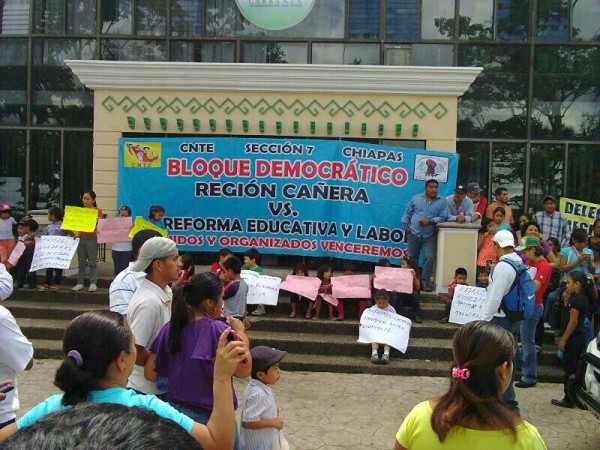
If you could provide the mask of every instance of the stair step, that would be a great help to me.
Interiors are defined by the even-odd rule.
[[[69,320],[49,319],[17,318],[17,322],[21,329],[24,335],[30,339],[53,340],[63,340],[64,331],[70,322]]]
[[[95,292],[89,292],[85,290],[75,292],[70,290],[70,287],[63,287],[56,291],[47,291],[41,292],[36,290],[22,289],[14,290],[10,298],[11,301],[17,301],[21,302],[26,301],[47,302],[52,304],[59,303],[79,303],[105,305],[109,304],[108,288],[100,288]]]
[[[63,359],[64,355],[62,349],[62,340],[52,340],[34,339],[30,339],[34,349],[34,357],[37,359]]]
[[[10,299],[2,303],[8,309],[9,309],[15,318],[50,319],[71,320],[75,317],[84,312],[91,310],[108,309],[108,302],[104,305],[89,303],[65,303],[63,302],[51,303],[44,301],[19,301]]]

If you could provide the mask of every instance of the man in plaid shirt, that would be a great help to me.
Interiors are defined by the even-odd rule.
[[[556,211],[557,205],[556,199],[551,196],[546,196],[543,201],[544,210],[538,213],[534,216],[534,220],[540,225],[542,233],[546,239],[550,237],[554,237],[558,239],[561,244],[561,247],[565,247],[569,245],[568,221],[560,212]]]

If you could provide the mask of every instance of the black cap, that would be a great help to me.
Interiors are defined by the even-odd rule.
[[[545,197],[544,198],[542,202],[542,203],[546,203],[545,202],[550,200],[551,201],[555,203],[556,205],[557,203],[556,199],[552,196],[549,195]]]
[[[482,192],[482,190],[478,182],[472,182],[468,184],[466,188],[467,190],[467,192],[474,193],[478,193]]]
[[[257,346],[251,349],[252,365],[252,369],[253,373],[260,372],[258,371],[265,372],[271,367],[278,363],[287,355],[287,351],[283,351],[267,346]]]
[[[466,190],[465,186],[461,185],[457,185],[454,192],[457,194],[461,195],[465,195],[467,191]]]

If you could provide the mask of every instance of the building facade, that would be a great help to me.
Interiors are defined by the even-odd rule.
[[[483,72],[458,102],[457,151],[461,156],[459,181],[479,181],[489,193],[499,186],[508,186],[516,210],[537,210],[545,193],[600,203],[600,190],[594,188],[600,167],[600,5],[598,0],[301,0],[283,2],[273,0],[0,0],[0,197],[21,211],[78,203],[81,192],[92,185],[93,107],[95,93],[84,88],[63,61],[73,59],[199,62],[445,66],[483,66]],[[286,3],[306,11],[295,26],[274,24],[270,30],[255,24],[240,11],[244,4],[257,8],[270,3]],[[426,148],[425,142],[396,140],[393,144]]]

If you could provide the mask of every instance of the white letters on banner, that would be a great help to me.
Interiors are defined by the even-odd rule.
[[[248,285],[247,304],[277,305],[279,297],[279,289],[282,281],[281,278],[263,275],[253,271],[247,270],[242,270],[241,275]]]
[[[36,243],[32,262],[30,270],[31,272],[47,268],[68,269],[79,244],[79,239],[74,239],[67,236],[43,236],[40,238],[36,238]]]
[[[476,320],[483,320],[484,310],[486,299],[486,289],[472,286],[457,285],[455,289],[449,318],[449,322],[461,325]]]
[[[370,343],[387,344],[405,354],[408,344],[411,326],[411,320],[405,317],[381,309],[369,308],[361,315],[358,342],[365,343]]]

